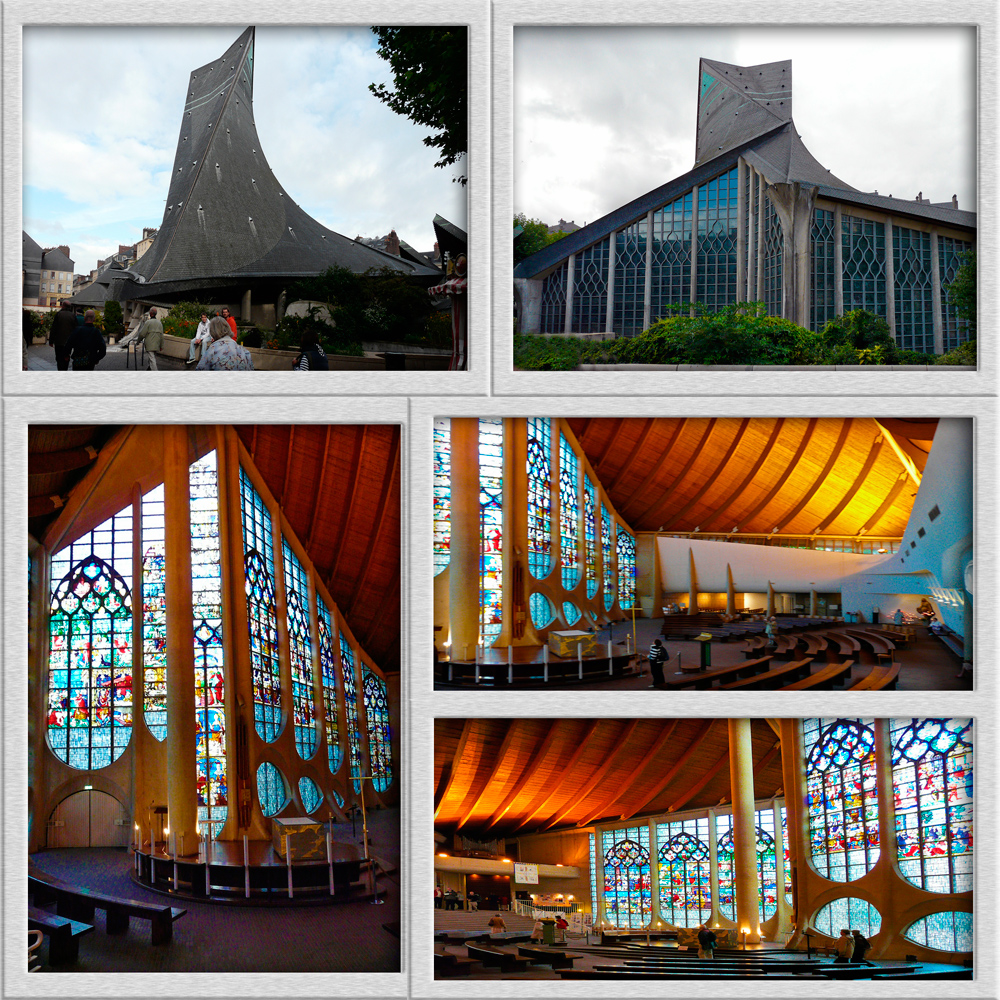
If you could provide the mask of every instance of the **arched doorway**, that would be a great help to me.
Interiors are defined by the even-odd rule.
[[[51,848],[94,847],[123,847],[129,844],[129,831],[128,816],[124,805],[111,794],[99,790],[85,789],[70,795],[59,803],[53,811],[47,826],[46,847]]]

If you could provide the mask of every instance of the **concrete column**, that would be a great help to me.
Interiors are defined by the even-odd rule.
[[[658,852],[659,847],[656,834],[657,823],[652,818],[648,822],[649,831],[650,857],[651,889],[651,917],[648,927],[652,930],[663,930],[667,926],[660,909],[660,890]]]
[[[693,616],[698,614],[698,592],[697,573],[693,550],[689,547],[689,587],[688,616]]]
[[[573,294],[575,283],[575,254],[571,254],[567,262],[567,276],[566,295],[565,312],[564,333],[568,335],[572,333],[573,302]]]
[[[765,194],[766,182],[762,174],[757,174],[757,209],[758,227],[756,275],[756,298],[759,302],[764,300],[764,237],[765,215]]]
[[[815,589],[810,589],[810,617],[816,617],[818,612],[818,597]]]
[[[944,354],[944,345],[943,299],[942,294],[938,242],[938,235],[936,231],[932,231],[930,239],[933,323],[933,350],[935,354]]]
[[[167,773],[169,840],[171,853],[183,851],[184,855],[197,853],[195,701],[190,513],[188,429],[180,425],[169,425],[164,430],[164,465],[165,579],[167,676]]]
[[[876,718],[873,725],[875,737],[876,783],[878,799],[879,861],[873,868],[872,874],[876,876],[876,897],[888,902],[883,918],[896,916],[890,911],[895,910],[893,889],[898,885],[898,877],[893,863],[897,857],[895,810],[895,793],[892,770],[892,749],[888,718]],[[869,958],[881,955],[884,945],[874,948]]]
[[[286,594],[280,509],[271,509],[272,540],[275,578],[273,582],[277,623],[277,637],[278,647],[281,717],[279,739],[290,737],[294,749],[294,707]],[[358,681],[360,688],[360,675]]]
[[[644,300],[643,323],[643,330],[648,329],[652,322],[651,311],[653,252],[653,227],[654,213],[651,209],[647,214],[646,225],[646,246]]]
[[[748,207],[744,198],[746,187],[747,172],[751,168],[741,156],[738,161],[738,196],[737,229],[737,301],[745,301],[745,291],[746,285],[743,279],[746,267],[747,252],[746,224]]]
[[[286,307],[286,291],[282,290],[277,299],[275,305],[275,323],[280,323],[284,316]]]
[[[727,563],[727,614],[732,615],[736,613],[736,603],[735,590],[732,572],[731,565]]]
[[[782,316],[802,326],[809,326],[811,239],[813,208],[818,188],[794,182],[769,185],[768,193],[782,226]]]
[[[738,934],[742,936],[745,929],[747,943],[759,943],[761,939],[759,925],[759,896],[760,890],[757,865],[753,763],[750,719],[728,719],[730,755],[731,793],[733,808],[733,829],[735,874],[734,883]]]
[[[690,273],[690,301],[693,305],[698,299],[697,273],[699,240],[699,188],[696,184],[692,190],[692,227]],[[695,314],[692,307],[691,315]]]
[[[596,868],[594,881],[596,888],[596,898],[592,902],[594,910],[594,929],[598,931],[605,928],[609,928],[613,926],[608,919],[605,910],[603,855],[601,831],[598,827],[595,831],[595,849],[592,861]]]
[[[757,253],[753,237],[754,223],[757,217],[757,189],[758,183],[756,171],[748,163],[746,168],[749,173],[749,195],[746,210],[748,222],[747,233],[746,261],[747,267],[745,291],[745,301],[753,301],[756,296]]]
[[[540,640],[534,633],[528,606],[532,578],[528,568],[527,494],[528,490],[527,457],[527,422],[525,418],[511,418],[505,421],[505,482],[510,485],[505,488],[504,520],[505,560],[509,556],[512,568],[510,611],[504,608],[504,620],[510,619],[511,643],[537,645]],[[506,456],[511,457],[508,464]]]
[[[974,663],[974,611],[973,594],[965,590],[965,602],[963,608],[963,655],[962,672],[971,671]]]
[[[457,660],[474,659],[479,638],[479,570],[480,548],[479,497],[479,424],[476,418],[452,418],[451,423],[451,533],[449,590],[452,656]]]
[[[539,278],[514,278],[515,293],[519,300],[519,324],[520,332],[526,334],[536,334],[540,332],[541,316],[541,302],[544,284],[544,280]]]
[[[898,343],[900,339],[897,335],[894,290],[895,286],[894,273],[894,256],[893,223],[892,217],[888,215],[884,217],[883,223],[885,230],[885,265],[886,287],[886,317],[893,339]]]
[[[804,855],[804,845],[809,842],[803,834],[805,819],[803,804],[805,800],[805,785],[803,764],[801,760],[801,719],[779,719],[783,784],[787,814],[787,829],[789,860],[789,867],[785,874],[786,880],[790,880],[793,898],[791,919],[798,932],[802,929],[797,915],[799,879],[796,874]]]
[[[615,272],[617,245],[616,239],[617,233],[613,230],[609,235],[609,256],[608,260],[607,301],[605,325],[605,332],[614,332],[614,303],[615,281]]]
[[[718,849],[718,837],[716,827],[716,812],[710,808],[708,812],[709,832],[708,838],[710,869],[710,889],[711,893],[710,916],[706,922],[711,926],[720,926],[722,918],[719,894]]]
[[[250,289],[247,289],[242,296],[241,309],[241,319],[246,322],[251,322],[251,302],[252,298]]]
[[[844,316],[843,253],[842,218],[842,208],[838,203],[834,210],[834,281],[835,303],[835,316]]]
[[[784,853],[784,839],[781,822],[781,807],[775,800],[772,804],[775,838],[776,874],[776,895],[775,924],[776,932],[771,938],[776,938],[778,933],[786,932],[788,924],[787,904],[785,900],[786,884],[786,877]]]

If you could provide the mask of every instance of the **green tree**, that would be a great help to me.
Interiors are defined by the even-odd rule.
[[[105,333],[116,336],[122,332],[123,322],[123,315],[120,303],[114,300],[106,301],[104,313]]]
[[[958,256],[961,264],[953,281],[947,287],[949,301],[956,306],[959,317],[969,323],[969,336],[973,341],[976,337],[977,307],[977,262],[975,250],[970,250]]]
[[[441,157],[434,166],[445,167],[456,163],[467,152],[467,27],[458,25],[441,27],[371,27],[379,43],[377,54],[389,63],[394,76],[393,91],[384,84],[369,84],[369,90],[395,112],[436,131],[423,139],[424,144],[439,149]],[[464,174],[454,179],[464,185],[468,179]]]
[[[547,246],[563,238],[567,234],[562,232],[549,234],[547,223],[534,219],[528,219],[525,213],[519,213],[514,216],[513,223],[514,228],[521,226],[523,232],[514,242],[514,261],[515,265]]]

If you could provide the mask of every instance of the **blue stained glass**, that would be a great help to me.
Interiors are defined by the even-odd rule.
[[[658,850],[660,911],[666,922],[678,927],[696,927],[711,918],[711,885],[708,817],[700,817],[657,825],[657,841],[663,845]]]
[[[449,566],[450,557],[451,527],[450,523],[451,503],[450,491],[451,481],[450,420],[446,418],[434,420],[433,438],[434,460],[433,497],[434,517],[434,571],[436,575]]]
[[[499,636],[502,628],[503,592],[503,420],[499,418],[484,418],[479,420],[480,520],[480,626],[481,640],[485,646],[491,645]]]
[[[527,512],[528,536],[528,570],[535,579],[542,579],[550,573],[552,567],[551,548],[552,518],[552,501],[551,418],[530,418],[526,421],[527,429],[527,465],[528,481]]]
[[[692,191],[656,211],[653,215],[651,276],[651,322],[673,314],[669,307],[688,304],[691,299],[691,261],[693,210]]]
[[[603,862],[605,915],[611,923],[619,928],[640,929],[648,923],[652,914],[649,827],[645,826],[601,831],[601,843]]]
[[[736,301],[737,279],[737,263],[738,169],[734,169],[700,186],[698,190],[698,231],[697,298],[709,311],[714,312]]]
[[[614,604],[615,598],[615,567],[613,562],[614,540],[614,523],[605,505],[601,502],[601,543],[603,566],[603,598],[605,610],[610,611]]]
[[[264,762],[258,767],[257,776],[258,796],[264,817],[274,816],[283,809],[288,799],[287,786],[281,773],[275,765],[269,762]]]
[[[596,490],[589,477],[584,475],[584,531],[585,553],[586,587],[587,599],[595,598],[599,588],[597,568],[596,509]]]
[[[647,219],[645,216],[615,235],[615,271],[613,329],[620,336],[634,336],[643,330],[644,316],[646,260],[647,256]]]
[[[141,568],[142,644],[144,696],[144,719],[151,734],[160,742],[167,736],[166,687],[166,629],[164,493],[162,484],[142,496],[141,506],[142,562]]]
[[[339,807],[343,807],[344,803],[344,799],[342,795],[335,789],[333,791],[333,796],[336,802]]]
[[[971,953],[973,948],[973,914],[969,912],[953,911],[943,911],[928,915],[912,923],[904,933],[905,939],[932,949],[947,952]]]
[[[867,939],[876,934],[881,930],[881,915],[873,905],[864,900],[851,897],[842,897],[831,902],[820,909],[812,922],[819,931],[833,938],[839,937],[840,930],[844,928],[852,930],[858,929]]]
[[[300,797],[304,810],[308,815],[316,811],[323,802],[323,797],[321,791],[313,780],[305,775],[299,778],[298,785]]]
[[[562,603],[563,614],[567,624],[572,625],[576,623],[581,617],[581,613],[574,603],[566,601]]]
[[[633,605],[635,596],[635,538],[625,529],[619,525],[617,529],[617,555],[619,607],[624,611],[631,609]]]
[[[555,616],[555,610],[550,600],[544,595],[534,591],[529,598],[529,607],[533,625],[537,628],[543,628],[551,624]]]
[[[579,501],[578,493],[579,460],[565,436],[560,434],[559,452],[560,456],[560,524],[562,579],[563,588],[569,591],[576,587],[580,578],[579,564],[580,560],[578,533]]]
[[[842,215],[843,300],[845,313],[859,309],[865,309],[886,319],[885,225],[881,222]]]
[[[350,770],[355,792],[361,792],[361,758],[360,732],[355,669],[355,654],[344,633],[340,632],[341,663],[344,681],[345,697],[345,709],[348,737]]]
[[[282,546],[292,687],[292,698],[295,745],[300,757],[307,760],[314,754],[318,743],[316,724],[316,711],[313,690],[313,662],[308,580],[305,569],[284,537]]]
[[[389,713],[386,682],[367,667],[363,665],[364,696],[369,742],[370,771],[376,792],[386,792],[392,781],[392,760]]]
[[[333,641],[333,624],[330,612],[322,598],[317,593],[317,603],[321,672],[326,720],[326,728],[328,763],[331,773],[336,773],[341,765],[343,756],[339,741],[339,724],[336,677],[336,665]]]

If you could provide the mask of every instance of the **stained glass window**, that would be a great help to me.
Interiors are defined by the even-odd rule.
[[[609,612],[613,606],[615,598],[615,569],[612,557],[614,540],[613,527],[613,521],[607,508],[601,502],[601,542],[603,565],[603,572],[604,606]]]
[[[971,952],[973,948],[973,914],[969,912],[944,911],[931,914],[912,923],[904,933],[905,939],[932,949],[949,952]]]
[[[719,911],[731,921],[736,919],[735,900],[735,846],[733,838],[733,823],[731,814],[717,814],[715,818],[719,904]]]
[[[144,699],[144,719],[151,734],[160,742],[167,736],[166,687],[166,630],[164,489],[162,484],[142,496],[141,504],[142,563],[141,568],[142,644]]]
[[[529,598],[529,608],[533,624],[537,628],[543,628],[549,625],[555,616],[555,610],[550,600],[544,595],[534,591]]]
[[[938,234],[939,275],[941,284],[942,338],[943,352],[948,353],[969,339],[969,328],[968,321],[959,319],[957,308],[949,287],[955,279],[963,261],[962,255],[968,253],[972,248],[972,244]]]
[[[307,814],[313,813],[322,804],[323,798],[321,791],[313,780],[307,776],[300,776],[298,783],[299,793],[303,808]]]
[[[562,574],[562,585],[567,590],[573,590],[579,582],[579,547],[578,532],[579,498],[578,482],[579,476],[579,460],[565,436],[560,433],[560,527]]]
[[[530,418],[526,420],[527,430],[527,479],[528,569],[535,579],[544,579],[551,570],[551,535],[552,531],[551,500],[551,418]]]
[[[811,297],[811,330],[816,331],[822,330],[828,320],[834,318],[835,312],[835,216],[834,212],[815,208],[811,235],[812,243]]]
[[[287,786],[281,773],[275,765],[269,762],[264,762],[258,767],[257,776],[258,796],[264,817],[274,816],[283,809],[288,799]]]
[[[780,219],[769,196],[764,194],[763,255],[763,295],[768,315],[781,317],[783,301],[783,237]]]
[[[339,807],[343,807],[344,803],[343,797],[335,788],[332,793],[335,801]]]
[[[354,791],[359,792],[361,788],[360,778],[361,772],[360,730],[357,703],[357,689],[355,677],[355,658],[354,653],[343,632],[340,632],[340,649],[345,692],[345,711],[348,736],[350,771],[354,786]]]
[[[228,787],[226,765],[225,675],[222,636],[222,595],[218,476],[216,451],[212,451],[191,466],[189,471],[190,517],[196,720],[196,783],[199,820],[210,820],[211,837],[218,836],[226,818],[228,809]]]
[[[581,618],[581,611],[571,602],[566,601],[562,603],[563,614],[567,624],[570,625],[574,624]]]
[[[657,841],[663,845],[658,850],[660,911],[665,921],[678,927],[695,927],[711,918],[711,885],[708,817],[700,817],[657,825]]]
[[[700,186],[698,190],[698,253],[696,298],[712,312],[736,301],[737,272],[736,251],[737,245],[738,169],[734,169]]]
[[[339,741],[339,724],[337,699],[336,666],[333,638],[333,624],[330,612],[322,598],[317,593],[317,605],[321,672],[326,720],[326,732],[329,770],[335,774],[341,765],[343,756]]]
[[[774,813],[772,807],[756,811],[756,842],[759,890],[759,914],[762,921],[770,918],[775,913],[777,905],[777,894],[776,849],[774,835]]]
[[[910,882],[926,890],[936,892],[961,892],[972,890],[973,806],[973,762],[972,719],[893,719],[890,723],[898,860],[900,872]]]
[[[51,594],[50,615],[49,694],[47,710],[48,743],[57,757],[77,769],[96,769],[109,765],[121,755],[129,741],[132,725],[132,614],[130,584],[132,577],[132,509],[131,505],[55,554],[51,561],[51,578],[60,580]]]
[[[874,733],[870,720],[842,719],[831,720],[807,719],[803,721],[811,859],[818,873],[835,882],[849,882],[861,877],[872,868],[879,856],[878,808]]]
[[[295,744],[300,757],[307,760],[314,754],[318,741],[313,683],[312,640],[310,622],[308,577],[300,561],[284,537],[282,546],[292,687],[292,697]]]
[[[755,841],[759,890],[758,903],[759,920],[770,919],[776,908],[776,858],[773,831],[773,809],[766,808],[755,812]],[[733,834],[733,818],[731,814],[716,814],[717,853],[720,903],[721,914],[732,920],[736,920],[735,903],[735,846]]]
[[[503,521],[503,420],[499,418],[482,418],[479,423],[480,501],[480,626],[481,640],[485,646],[491,645],[499,635],[502,627],[502,581]]]
[[[934,318],[931,257],[931,233],[892,226],[894,271],[896,343],[901,349],[934,353]]]
[[[390,724],[386,682],[363,664],[364,696],[369,742],[370,771],[376,791],[381,793],[387,790],[392,780],[392,762]]]
[[[635,574],[635,538],[625,529],[620,524],[617,528],[617,555],[619,607],[623,610],[628,610],[632,608],[635,596],[634,578]]]
[[[639,929],[649,922],[652,912],[649,839],[649,826],[642,826],[601,832],[603,862],[605,912],[608,920],[614,925],[621,928]]]
[[[872,904],[858,898],[842,897],[827,904],[818,911],[812,923],[822,933],[834,938],[838,938],[841,929],[859,930],[867,939],[878,933],[881,927],[881,914]]]
[[[271,514],[241,466],[240,479],[244,550],[245,586],[252,673],[255,727],[259,736],[268,743],[277,738],[281,725],[281,693],[277,638],[277,624],[275,598],[275,579]]]
[[[883,223],[844,215],[842,219],[842,254],[844,311],[848,312],[859,309],[864,309],[886,318],[885,227]]]
[[[560,266],[544,278],[541,299],[540,331],[544,333],[561,333],[565,332],[566,306],[566,289],[568,270],[568,262],[563,262]]]
[[[643,330],[647,244],[647,218],[644,217],[616,234],[613,330],[620,336],[634,336]]]
[[[448,566],[450,557],[451,469],[450,420],[438,418],[434,420],[433,435],[434,463],[433,496],[434,524],[434,571],[436,575]]]
[[[692,191],[653,213],[651,280],[651,322],[668,315],[674,315],[668,307],[690,303],[691,296],[690,280],[693,213]]]
[[[790,905],[793,903],[792,880],[787,821],[787,807],[783,804],[780,808],[784,866],[785,890],[785,896],[786,902]]]
[[[588,475],[584,475],[584,528],[586,591],[588,600],[596,597],[599,587],[597,564],[596,513],[596,490]]]
[[[606,328],[608,270],[610,246],[609,237],[594,245],[575,254],[572,323],[572,333],[604,332]]]

